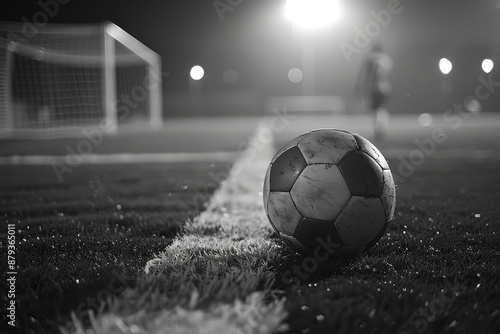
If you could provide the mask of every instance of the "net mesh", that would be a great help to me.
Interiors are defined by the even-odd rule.
[[[11,76],[12,93],[12,105],[15,110],[14,127],[52,127],[56,126],[89,124],[97,122],[104,117],[104,112],[100,87],[101,75],[99,68],[57,65],[52,63],[47,63],[14,53]]]
[[[77,24],[50,24],[46,25],[41,28],[34,28],[35,26],[24,23],[8,22],[0,22],[0,36],[10,41],[14,41],[20,44],[27,45],[70,55],[98,55],[102,53],[103,47],[103,24],[98,24],[81,25]]]
[[[106,118],[106,98],[104,91],[104,74],[105,54],[104,40],[106,25],[48,25],[36,31],[30,30],[26,24],[0,22],[0,129],[49,129],[67,127],[96,126]],[[118,41],[113,41],[113,58],[116,96],[113,97],[117,113],[116,118],[119,124],[148,120],[149,115],[149,90],[144,88],[144,81],[147,74],[147,62]]]

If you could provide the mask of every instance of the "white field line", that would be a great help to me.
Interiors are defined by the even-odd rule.
[[[274,146],[272,142],[262,143],[262,138],[270,138],[259,134],[266,129],[264,120],[258,126],[255,134],[248,147],[235,162],[227,177],[212,196],[206,209],[190,223],[186,225],[184,234],[176,238],[172,244],[162,253],[147,263],[145,270],[147,275],[166,275],[167,279],[180,268],[191,268],[196,261],[210,261],[210,253],[223,264],[227,264],[231,254],[239,254],[243,258],[251,260],[240,268],[241,280],[246,281],[246,275],[259,275],[263,272],[270,277],[275,277],[264,259],[267,255],[274,261],[279,261],[278,247],[268,236],[271,230],[264,211],[262,200],[262,190],[264,175],[274,153]],[[218,334],[228,333],[270,334],[284,328],[283,321],[286,316],[284,308],[284,299],[266,302],[266,292],[256,291],[251,287],[246,296],[229,303],[212,303],[209,308],[204,310],[196,307],[198,300],[204,297],[197,291],[203,283],[203,277],[186,276],[182,287],[192,287],[189,307],[167,307],[145,316],[144,311],[138,310],[142,318],[147,317],[147,326],[138,325],[131,316],[122,316],[118,313],[108,312],[97,314],[93,321],[92,331],[85,331],[81,326],[77,333],[114,333],[118,326],[121,333]],[[218,272],[216,267],[206,266],[206,277],[234,275],[234,269],[222,273]],[[226,289],[245,289],[239,279],[232,283]],[[205,260],[200,257],[200,251],[207,256]],[[213,226],[217,232],[207,233]],[[118,299],[118,303],[125,304]]]
[[[438,149],[434,150],[429,153],[424,152],[416,146],[415,148],[411,149],[407,148],[399,149],[396,148],[392,149],[381,149],[383,156],[387,159],[393,159],[401,156],[406,157],[416,151],[420,151],[424,154],[430,158],[435,159],[459,159],[463,158],[472,159],[495,159],[495,160],[500,158],[500,151],[495,149],[462,149],[458,148],[454,149]]]
[[[230,151],[217,151],[213,152],[199,152],[141,153],[123,153],[101,154],[85,154],[74,156],[70,154],[65,156],[47,155],[27,155],[23,156],[17,155],[0,157],[0,165],[50,165],[54,163],[73,165],[77,160],[77,164],[124,164],[147,163],[171,163],[194,162],[206,161],[223,162],[236,159],[240,154],[240,152]],[[500,159],[500,151],[492,149],[479,150],[471,149],[438,149],[433,151],[429,156],[433,159],[458,159],[462,158],[475,159]],[[381,149],[385,158],[392,159],[409,156],[414,151],[418,151],[418,148],[413,149],[405,148],[399,149],[395,148],[393,149]]]
[[[202,152],[180,153],[127,153],[105,154],[84,154],[74,156],[70,154],[65,156],[33,155],[21,156],[17,155],[5,157],[0,157],[0,165],[50,165],[54,163],[67,164],[71,165],[78,161],[78,164],[106,164],[161,163],[194,162],[205,161],[224,162],[235,159],[240,153],[230,151],[222,152]]]

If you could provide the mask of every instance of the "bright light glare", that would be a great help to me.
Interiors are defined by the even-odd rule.
[[[201,66],[197,65],[195,66],[193,66],[190,71],[190,75],[193,80],[199,80],[203,78],[204,74],[204,70]]]
[[[484,59],[482,63],[482,68],[485,73],[490,73],[494,66],[494,64],[492,60],[490,59]]]
[[[338,1],[336,0],[287,0],[285,10],[286,17],[292,21],[305,27],[311,28],[323,26],[331,23],[337,19],[340,13]]]
[[[446,58],[442,58],[439,62],[439,68],[442,73],[446,75],[446,74],[450,73],[452,69],[452,65],[451,61]]]

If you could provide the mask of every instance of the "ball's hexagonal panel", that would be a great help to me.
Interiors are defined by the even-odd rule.
[[[367,154],[361,151],[355,151],[350,153],[343,159],[339,165],[339,167],[352,194],[356,196],[373,197],[378,197],[382,194],[383,182],[383,171],[376,161]]]
[[[304,137],[310,133],[311,132],[307,132],[300,135],[286,143],[275,155],[272,160],[271,163],[275,163],[273,162],[285,151],[293,147],[296,147]]]
[[[379,233],[386,222],[385,212],[380,198],[368,198],[357,196],[353,196],[349,201],[336,220],[335,225],[343,245],[352,246],[364,246],[373,240]]]
[[[308,164],[325,163],[329,163],[338,164],[347,153],[358,148],[356,141],[353,136],[353,135],[348,132],[334,129],[319,129],[321,130],[312,131],[302,139],[298,145],[303,154],[305,159]]]
[[[349,199],[351,195],[343,176],[337,166],[332,164],[317,164],[307,166],[300,175],[290,192],[293,200],[298,210],[304,217],[314,219],[328,221],[334,221]]]
[[[365,138],[357,134],[353,134],[353,135],[357,142],[361,150],[362,150],[372,157],[384,170],[389,169],[389,166],[386,160],[383,156],[381,152],[369,141]]]
[[[270,190],[281,192],[290,191],[297,178],[299,175],[307,165],[301,152],[297,146],[295,146],[283,152],[271,165],[270,178]]]
[[[271,165],[269,165],[266,172],[264,180],[263,189],[263,199],[264,207],[267,214],[267,204],[270,191],[270,175]]]
[[[385,211],[387,220],[391,220],[394,216],[396,203],[396,189],[391,171],[389,170],[384,170],[384,180],[383,191],[381,197],[382,202],[384,206]]]
[[[288,192],[270,192],[267,204],[267,210],[268,216],[271,222],[281,234],[293,235],[297,225],[301,221],[302,217],[296,208]]]
[[[318,220],[307,218],[303,218],[297,227],[295,231],[294,236],[297,240],[303,244],[318,244],[318,236],[324,239],[329,236],[331,241],[335,243],[341,244],[341,240],[336,230],[335,225],[333,221],[326,221]]]

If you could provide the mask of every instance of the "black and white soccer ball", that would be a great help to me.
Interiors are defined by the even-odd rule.
[[[366,139],[356,134],[336,129],[318,129],[303,134],[290,141],[279,150],[273,158],[265,176],[263,198],[266,213],[273,228],[292,249],[308,255],[323,251],[335,256],[354,256],[372,247],[385,234],[389,221],[394,217],[396,195],[395,184],[387,162],[378,149]]]

